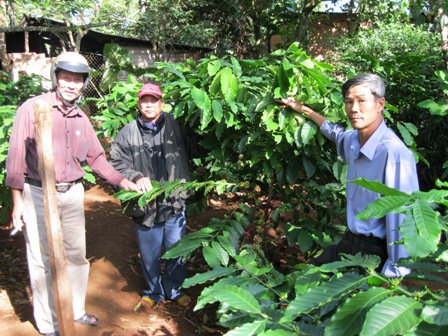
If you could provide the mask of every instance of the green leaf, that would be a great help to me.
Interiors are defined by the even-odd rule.
[[[221,73],[218,73],[213,79],[209,87],[209,91],[212,96],[218,95],[220,93],[221,87]]]
[[[406,145],[410,146],[414,143],[414,139],[413,139],[411,134],[407,128],[402,125],[403,124],[398,123],[397,126],[398,129]]]
[[[325,264],[324,264],[318,268],[323,272],[337,272],[337,268],[345,268],[349,267],[358,266],[367,269],[374,269],[378,266],[380,262],[380,258],[376,255],[366,254],[357,253],[356,255],[346,254],[342,253],[341,256],[343,257],[341,261],[337,261]]]
[[[417,257],[422,258],[435,251],[440,237],[441,229],[437,220],[437,213],[427,204],[418,200],[417,200],[412,210],[412,217],[409,212],[400,227],[400,231],[404,239],[405,248],[412,257],[417,258]]]
[[[260,335],[260,332],[264,331],[266,327],[266,320],[258,320],[253,322],[244,324],[226,333],[226,336],[243,336]]]
[[[220,266],[220,263],[215,251],[214,250],[211,246],[204,246],[202,251],[204,259],[211,268],[215,268]]]
[[[228,286],[240,287],[249,283],[248,279],[241,277],[237,275],[233,275],[235,276],[225,277],[220,279],[215,282],[210,286],[205,288],[201,293],[196,306],[194,310],[202,309],[206,304],[215,302],[217,299],[210,295],[212,293],[215,291]],[[243,322],[247,322],[250,320],[246,320]]]
[[[182,240],[170,247],[170,249],[164,253],[163,258],[164,259],[169,259],[176,258],[188,255],[199,247],[203,245],[204,239],[202,238],[195,238],[197,239],[183,240]]]
[[[302,253],[308,252],[312,247],[314,244],[314,240],[312,236],[309,231],[305,230],[299,230],[296,241]]]
[[[423,201],[430,202],[440,202],[444,199],[448,197],[448,190],[439,190],[433,189],[427,192],[419,191],[415,191],[413,194],[421,200]]]
[[[359,213],[356,217],[362,220],[366,220],[370,218],[381,218],[392,211],[393,211],[408,203],[410,196],[384,196],[386,197],[381,197],[368,205],[365,210]]]
[[[429,323],[431,324],[435,324],[441,326],[448,326],[448,308],[447,306],[435,305],[428,305],[423,308],[423,310],[421,316],[424,321]]]
[[[264,332],[259,333],[258,336],[291,336],[291,331],[287,331],[282,329],[270,329]]]
[[[214,241],[212,241],[212,247],[216,258],[224,267],[228,266],[229,260],[229,256],[227,252],[225,250],[218,242]]]
[[[208,63],[207,67],[208,73],[211,76],[213,76],[220,70],[221,66],[221,61],[219,60],[212,60],[212,61]]]
[[[315,287],[317,286],[321,278],[321,274],[318,272],[314,272],[316,273],[308,273],[297,278],[295,282],[294,287],[296,294],[300,296],[306,293],[310,288]]]
[[[238,81],[236,77],[230,68],[227,67],[221,70],[221,91],[223,95],[225,100],[229,103],[235,100],[235,98],[237,95],[238,85]]]
[[[332,317],[330,322],[325,329],[325,335],[338,336],[338,335],[345,336],[357,335],[361,332],[366,315],[369,310],[372,306],[390,296],[391,292],[383,288],[380,287],[376,288],[372,288],[366,291],[363,291],[354,297],[347,300],[336,312]]]
[[[212,119],[211,110],[211,103],[210,99],[205,91],[195,87],[193,87],[192,91],[191,89],[191,94],[194,101],[196,105],[200,110],[201,108],[201,129],[205,129]]]
[[[286,96],[289,89],[289,84],[288,75],[285,69],[285,64],[283,67],[279,67],[276,76],[277,81],[278,85],[278,90],[276,90],[276,96],[277,94],[279,99],[280,98]],[[283,59],[283,65],[286,61],[287,63],[286,59]]]
[[[277,130],[279,126],[272,118],[267,118],[265,121],[267,131],[271,132]]]
[[[237,271],[233,268],[229,268],[219,267],[220,268],[215,268],[205,273],[198,273],[193,276],[194,277],[187,278],[184,282],[182,286],[183,288],[187,288],[198,284],[202,284],[208,281],[212,281],[218,278],[227,276],[236,272]]]
[[[301,127],[297,127],[294,133],[294,138],[296,145],[299,149],[303,147],[303,141],[301,135]]]
[[[215,120],[219,123],[222,119],[223,115],[223,111],[221,102],[217,100],[213,100],[212,103],[213,116]]]
[[[260,305],[258,301],[246,290],[239,287],[227,286],[208,294],[213,296],[221,302],[229,306],[233,309],[244,312],[249,314],[253,314],[262,315],[262,310]]]
[[[315,170],[316,170],[314,165],[309,159],[304,156],[302,158],[303,167],[305,170],[308,179],[314,176]]]
[[[368,313],[360,336],[380,336],[401,335],[415,326],[422,320],[418,315],[422,308],[422,304],[409,297],[401,296],[394,296],[384,300],[372,307]]]
[[[367,180],[364,178],[359,178],[355,180],[350,180],[349,182],[360,186],[385,196],[410,196],[406,193],[398,190],[394,188],[391,188],[383,184],[376,180],[375,181]]]
[[[295,299],[289,304],[285,311],[284,317],[281,319],[280,323],[285,322],[291,322],[298,316],[302,314],[307,313],[325,304],[326,303],[334,301],[356,289],[361,287],[367,281],[360,275],[352,273],[347,273],[338,278],[334,277],[329,281],[318,287],[310,288],[304,295],[297,295]]]
[[[242,74],[242,69],[240,64],[237,58],[231,56],[231,62],[233,66],[233,72],[237,75],[235,76],[240,77]]]
[[[305,145],[309,144],[312,139],[317,132],[317,128],[316,124],[308,121],[306,121],[302,126],[301,135],[302,143]]]
[[[311,69],[315,68],[314,67],[314,64],[312,60],[310,59],[306,59],[302,61],[301,60],[300,64],[305,67]]]
[[[429,109],[429,110],[432,115],[436,115],[445,116],[448,112],[448,104],[443,105],[439,105],[437,102],[428,99],[417,104],[417,106]]]
[[[217,239],[222,246],[227,252],[230,256],[235,257],[237,253],[238,246],[237,242],[232,241],[229,236],[229,234],[228,232],[224,232],[223,235],[218,236]]]
[[[408,336],[444,336],[448,335],[448,326],[440,326],[423,322],[421,322],[412,331],[406,333],[405,335]]]
[[[414,124],[410,123],[404,123],[404,124],[407,129],[412,135],[417,136],[418,134],[418,130],[416,126]]]

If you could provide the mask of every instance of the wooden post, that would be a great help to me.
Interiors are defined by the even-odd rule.
[[[63,244],[63,236],[58,211],[56,195],[54,163],[54,159],[52,147],[52,129],[53,121],[52,108],[50,104],[42,100],[38,100],[34,105],[36,141],[37,148],[39,173],[42,181],[42,188],[44,199],[44,205],[46,228],[49,249],[53,294],[60,334],[63,336],[75,336],[73,306],[72,294],[70,284],[67,273],[65,250]]]

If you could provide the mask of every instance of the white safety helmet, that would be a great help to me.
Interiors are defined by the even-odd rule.
[[[56,91],[59,97],[60,96],[59,91],[57,85],[57,72],[60,70],[64,70],[76,73],[80,73],[83,74],[84,82],[81,93],[80,97],[76,101],[72,103],[68,103],[63,101],[64,105],[69,106],[73,106],[80,99],[82,95],[82,91],[84,91],[88,84],[89,80],[89,76],[90,68],[87,61],[83,56],[78,53],[74,52],[64,52],[57,56],[52,66],[51,71],[51,78],[53,83],[53,87]]]

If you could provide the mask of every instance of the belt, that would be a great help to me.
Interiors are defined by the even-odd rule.
[[[345,235],[345,239],[352,242],[365,250],[370,252],[374,254],[381,255],[387,254],[387,243],[385,239],[380,238],[372,236],[367,236],[360,234],[355,234],[348,230]]]
[[[72,182],[66,182],[56,183],[55,187],[57,192],[64,193],[70,190],[75,184],[83,182],[82,181],[82,179],[79,179]],[[36,186],[41,188],[42,186],[42,182],[39,180],[32,179],[30,178],[25,178],[25,182],[31,185]]]

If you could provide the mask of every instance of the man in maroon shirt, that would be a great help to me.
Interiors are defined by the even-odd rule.
[[[84,189],[81,181],[85,172],[81,166],[86,163],[100,176],[121,189],[138,191],[137,185],[125,178],[108,163],[103,149],[88,118],[76,105],[88,83],[90,70],[86,59],[77,53],[65,52],[56,58],[51,71],[53,90],[47,93],[27,100],[17,111],[10,139],[10,146],[6,166],[7,173],[6,184],[12,191],[14,206],[12,215],[14,227],[24,231],[27,248],[27,257],[33,295],[33,303],[34,315],[38,329],[43,335],[59,335],[52,290],[48,246],[44,213],[43,196],[40,176],[38,170],[38,156],[36,147],[34,105],[37,100],[47,101],[52,107],[53,115],[53,133],[52,138],[58,209],[64,240],[68,276],[73,294],[73,307],[75,322],[93,326],[98,324],[98,319],[85,312],[85,299],[90,265],[86,257],[84,202]]]

